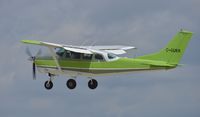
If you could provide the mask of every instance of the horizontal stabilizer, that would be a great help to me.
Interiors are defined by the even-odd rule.
[[[176,65],[168,64],[167,62],[163,61],[159,61],[155,60],[157,61],[153,60],[145,60],[139,59],[135,59],[135,61],[139,62],[142,61],[140,62],[147,65],[158,66],[163,67],[164,66],[169,67],[173,67]]]

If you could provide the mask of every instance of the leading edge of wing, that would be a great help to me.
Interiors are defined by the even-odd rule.
[[[38,45],[52,47],[64,47],[60,44],[57,44],[53,43],[45,42],[34,40],[22,40],[20,41],[26,44],[29,44]]]
[[[22,40],[21,42],[25,43],[26,44],[30,44],[44,46],[54,48],[62,48],[66,50],[70,50],[69,51],[80,53],[91,54],[93,53],[91,51],[86,49],[87,48],[78,48],[78,46],[73,46],[75,47],[71,46],[64,45],[52,43],[39,41],[33,40]]]

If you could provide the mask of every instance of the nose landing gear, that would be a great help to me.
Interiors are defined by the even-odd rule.
[[[56,75],[52,74],[49,73],[48,76],[51,78],[49,80],[44,83],[44,87],[48,90],[52,89],[53,87],[53,81],[52,83],[53,77]]]
[[[52,89],[53,87],[53,82],[51,81],[47,81],[44,83],[44,87],[48,90]]]

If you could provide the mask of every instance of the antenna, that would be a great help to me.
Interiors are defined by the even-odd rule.
[[[138,49],[136,48],[134,48],[135,53],[134,51],[134,57],[132,58],[136,58],[138,53]]]
[[[94,47],[94,44],[98,41],[96,40],[95,39],[93,43],[90,43],[92,44],[88,47],[91,48],[93,45]]]
[[[79,46],[84,46],[88,41],[89,40],[84,40],[82,44]]]

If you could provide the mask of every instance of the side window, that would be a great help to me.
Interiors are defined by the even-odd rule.
[[[70,51],[65,51],[65,58],[69,59],[70,57],[71,59],[71,55]]]
[[[100,61],[104,60],[103,56],[99,54],[95,54],[95,58],[96,60],[100,60]]]
[[[92,54],[83,54],[82,59],[85,60],[92,60]]]
[[[81,58],[81,54],[79,53],[71,52],[71,58],[74,59],[80,59]]]

